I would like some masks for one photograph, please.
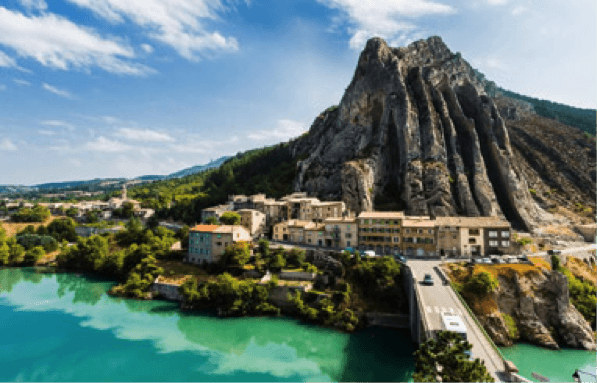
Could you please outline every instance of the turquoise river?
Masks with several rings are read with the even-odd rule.
[[[31,268],[0,269],[0,381],[410,381],[414,369],[413,346],[408,331],[371,328],[352,336],[331,330],[307,325],[288,318],[246,318],[222,319],[206,314],[180,312],[175,303],[159,301],[136,301],[110,297],[105,293],[113,283],[72,274],[43,274]]]

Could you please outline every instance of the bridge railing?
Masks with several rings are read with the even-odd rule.
[[[426,311],[424,309],[421,297],[419,291],[417,283],[417,279],[415,275],[411,271],[412,280],[413,284],[413,288],[415,292],[415,296],[417,303],[419,312],[421,316],[421,321],[423,329],[424,339],[423,341],[430,339],[432,336],[427,324],[428,324]]]

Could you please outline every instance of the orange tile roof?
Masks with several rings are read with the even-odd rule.
[[[190,231],[199,232],[210,232],[220,227],[218,225],[204,224],[200,224],[190,229]]]

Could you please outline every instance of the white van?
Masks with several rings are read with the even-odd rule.
[[[365,251],[364,250],[363,254],[368,257],[376,257],[376,255],[375,251],[369,250]]]
[[[442,317],[442,324],[443,330],[448,331],[455,332],[462,336],[462,340],[467,340],[467,331],[466,327],[464,323],[460,317],[455,315],[451,315],[450,313],[445,313],[441,315]]]

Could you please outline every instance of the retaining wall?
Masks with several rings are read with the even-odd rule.
[[[182,295],[178,291],[179,285],[163,283],[154,281],[150,289],[153,294],[158,294],[165,299],[175,301],[183,301],[184,299]]]

